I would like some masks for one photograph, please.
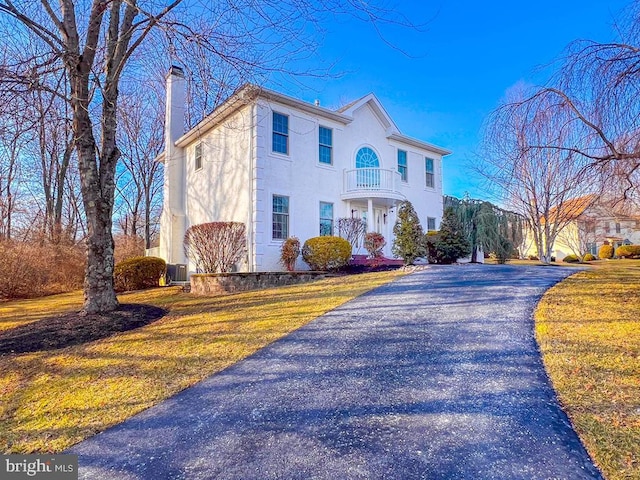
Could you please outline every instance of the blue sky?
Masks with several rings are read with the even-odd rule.
[[[404,134],[448,148],[454,152],[444,160],[444,193],[460,197],[467,191],[473,198],[486,198],[481,182],[467,167],[475,161],[482,123],[511,86],[519,82],[539,85],[546,81],[567,44],[576,39],[609,41],[615,37],[613,26],[615,20],[628,4],[627,0],[592,1],[562,0],[512,1],[426,0],[398,2],[402,11],[417,23],[429,20],[423,31],[393,28],[384,29],[387,40],[412,55],[407,56],[384,43],[370,26],[352,19],[340,18],[331,24],[316,58],[310,59],[310,65],[336,63],[334,72],[342,74],[337,78],[302,79],[304,86],[280,85],[274,88],[310,102],[318,98],[325,107],[335,107],[371,92],[376,94]]]

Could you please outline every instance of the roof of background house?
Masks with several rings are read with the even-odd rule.
[[[566,221],[573,220],[579,217],[600,198],[595,194],[590,194],[584,196],[578,197],[565,201],[560,208],[556,207],[552,207],[549,212],[549,216],[551,223],[555,223],[560,218],[561,221]]]

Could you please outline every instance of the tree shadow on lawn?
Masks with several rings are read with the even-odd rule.
[[[160,319],[167,313],[165,309],[151,305],[137,304],[122,304],[114,312],[82,315],[78,312],[72,312],[46,317],[38,321],[22,325],[15,328],[0,331],[0,355],[13,353],[17,354],[57,349],[89,342],[105,338],[114,334],[131,330],[147,325]]]

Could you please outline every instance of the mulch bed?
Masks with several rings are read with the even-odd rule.
[[[14,353],[23,353],[57,349],[89,342],[107,337],[119,332],[123,332],[147,325],[163,317],[167,312],[163,309],[155,306],[140,304],[121,304],[117,310],[103,314],[82,315],[78,312],[71,312],[66,314],[47,317],[40,320],[11,329],[0,331],[0,355]]]

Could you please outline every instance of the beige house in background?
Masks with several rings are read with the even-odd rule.
[[[567,201],[564,206],[570,213],[571,222],[558,234],[553,246],[553,254],[558,262],[570,254],[578,255],[590,253],[596,256],[600,247],[607,243],[617,247],[624,244],[640,244],[640,210],[622,203],[604,199],[600,196],[592,194]],[[537,254],[535,245],[531,245],[528,254]],[[553,210],[549,216],[553,219]]]

